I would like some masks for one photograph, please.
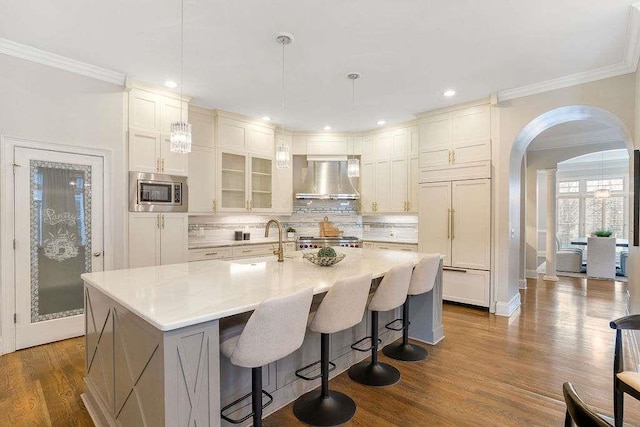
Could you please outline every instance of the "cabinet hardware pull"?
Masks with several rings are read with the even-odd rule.
[[[467,273],[467,270],[465,269],[455,268],[447,267],[443,267],[443,271],[450,271],[454,272]]]
[[[246,209],[248,212],[249,208],[249,202],[250,201],[246,200]]]
[[[165,160],[164,157],[161,161],[162,168],[162,172],[164,172],[165,166]]]
[[[216,202],[214,198],[212,201],[212,211],[215,212],[216,212]]]
[[[219,254],[216,252],[210,252],[212,253],[207,253],[204,255],[209,256],[213,256]]]
[[[451,209],[448,209],[447,218],[447,238],[450,239],[451,237]]]
[[[455,150],[452,150],[452,164],[455,164],[456,156]]]
[[[157,158],[156,163],[156,170],[159,172],[161,172],[160,165],[160,158]]]
[[[451,240],[455,239],[455,209],[451,209]]]
[[[166,228],[165,227],[165,216],[163,215],[161,215],[162,219],[162,229]]]
[[[451,164],[452,163],[451,158],[451,152],[452,154],[451,150],[448,150],[448,164]]]
[[[249,200],[249,209],[252,210],[253,208],[253,204],[252,200]]]
[[[249,253],[253,251],[254,250],[243,250],[242,253]]]
[[[159,213],[156,217],[156,225],[159,230],[160,228],[160,217]]]

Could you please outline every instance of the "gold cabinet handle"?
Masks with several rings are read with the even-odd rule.
[[[161,215],[162,219],[162,229],[166,228],[165,227],[165,216],[163,215]]]
[[[447,228],[447,238],[450,239],[451,237],[451,209],[448,209],[447,218],[447,223],[448,221]]]
[[[455,239],[455,209],[451,209],[451,240]]]
[[[249,202],[247,199],[245,205],[246,203],[246,209],[248,212],[249,208]]]
[[[252,212],[253,206],[253,201],[251,200],[250,199],[249,204],[250,209]]]
[[[157,158],[156,163],[156,171],[161,172],[160,167],[160,158]]]
[[[455,164],[456,156],[455,150],[452,150],[452,162],[450,163]]]
[[[451,164],[451,154],[452,154],[451,150],[448,150],[448,164]]]
[[[161,171],[164,172],[165,166],[165,161],[164,157],[161,161],[161,167],[162,165]]]
[[[214,198],[212,201],[212,211],[215,212],[216,212],[216,202]]]
[[[161,215],[157,214],[156,219],[156,226],[159,230],[160,226],[160,216]]]
[[[218,254],[217,252],[213,252],[209,253],[206,253],[205,256],[214,256]]]
[[[410,210],[410,201],[405,202],[407,203],[407,212],[411,211]]]

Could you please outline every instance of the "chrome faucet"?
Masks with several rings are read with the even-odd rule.
[[[273,253],[278,256],[278,262],[284,262],[283,238],[283,234],[282,225],[280,221],[272,219],[267,222],[265,232],[265,237],[269,237],[269,229],[271,224],[275,224],[278,228],[278,249],[274,249]]]

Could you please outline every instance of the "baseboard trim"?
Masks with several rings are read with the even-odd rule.
[[[525,272],[525,277],[531,279],[536,279],[540,276],[537,275],[539,274],[537,270],[531,270],[527,269]]]
[[[508,303],[500,302],[496,302],[496,310],[495,314],[499,316],[509,317],[519,308],[521,304],[521,299],[519,291],[514,296]]]
[[[556,276],[551,276],[545,275],[541,278],[545,281],[551,281],[555,282],[559,281],[559,278]]]
[[[525,279],[519,279],[519,288],[522,289],[527,289],[527,280]]]

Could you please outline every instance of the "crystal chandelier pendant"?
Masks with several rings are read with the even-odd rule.
[[[605,199],[610,197],[610,193],[609,189],[605,188],[599,188],[594,191],[594,198],[599,199]]]
[[[170,151],[177,153],[187,153],[191,152],[192,137],[191,128],[191,124],[180,121],[171,123],[170,146]]]
[[[348,177],[352,178],[359,177],[360,175],[360,168],[359,159],[355,158],[349,158],[347,164],[347,169]]]
[[[290,167],[290,153],[289,146],[284,143],[279,143],[276,148],[276,168],[281,169],[286,169]]]

